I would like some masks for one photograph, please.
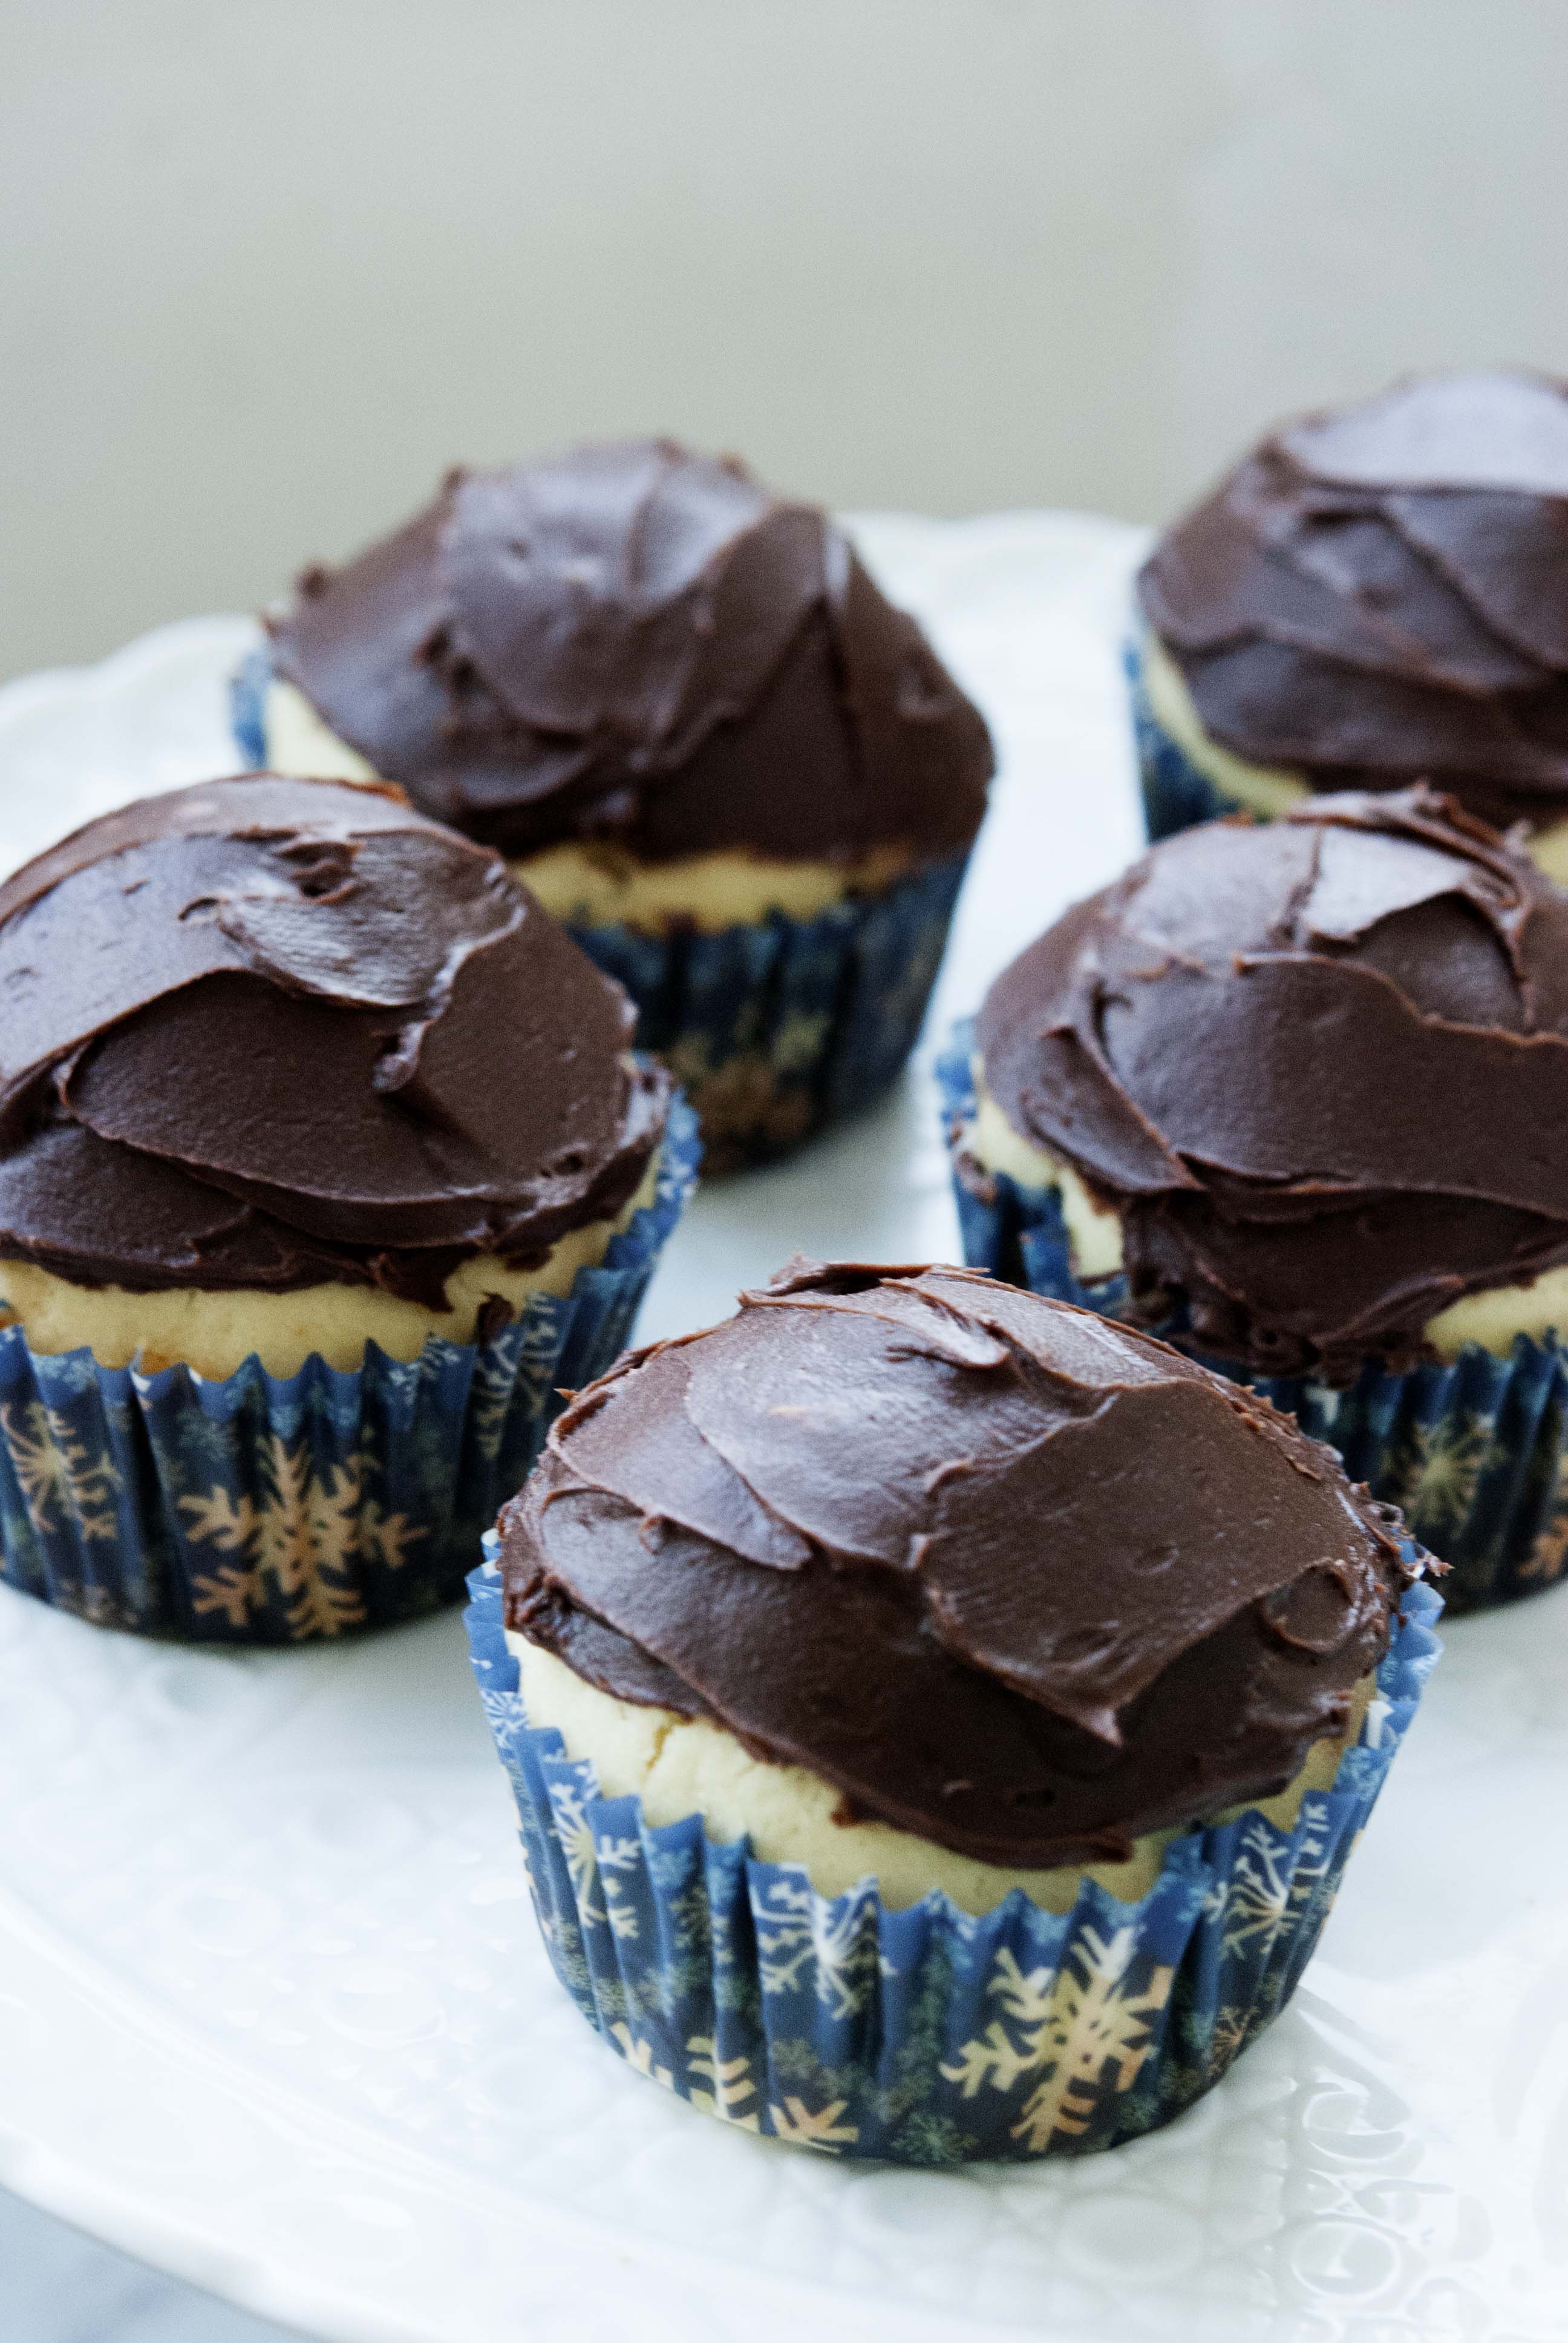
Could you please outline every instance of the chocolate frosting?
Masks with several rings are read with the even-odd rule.
[[[1272,435],[1161,542],[1138,579],[1143,612],[1182,672],[1207,731],[1248,760],[1295,769],[1317,790],[1395,788],[1421,777],[1439,780],[1490,821],[1553,820],[1568,810],[1568,385],[1530,374],[1502,370],[1408,382],[1367,403],[1308,417]]]
[[[1350,1485],[1333,1457],[1267,1404],[1144,1334],[963,1270],[795,1262],[717,1328],[629,1354],[567,1409],[530,1483],[500,1516],[508,1622],[615,1696],[719,1722],[758,1755],[806,1766],[844,1792],[846,1818],[874,1815],[968,1855],[1023,1868],[1125,1855],[1134,1836],[1278,1788],[1298,1771],[1312,1743],[1343,1728],[1352,1688],[1380,1659],[1404,1574],[1392,1513]]]
[[[853,861],[878,846],[907,847],[921,861],[963,850],[980,823],[993,758],[984,722],[942,667],[915,621],[889,604],[826,513],[770,496],[735,458],[707,459],[660,439],[584,447],[550,462],[498,472],[453,472],[430,508],[341,569],[306,571],[292,608],[271,622],[274,662],[337,733],[427,810],[515,858],[568,840],[607,840],[654,862],[727,849],[784,860]]]
[[[439,1309],[451,1269],[477,1251],[535,1264],[568,1230],[616,1212],[635,1190],[661,1130],[668,1078],[628,1059],[632,1013],[624,996],[508,876],[499,858],[414,811],[395,789],[249,775],[144,799],[81,830],[0,885],[0,1257],[30,1260],[80,1284],[284,1290],[330,1281],[377,1284]]]
[[[1072,1166],[1121,1214],[1133,1313],[1147,1324],[1187,1318],[1194,1347],[1275,1374],[1313,1370],[1343,1383],[1372,1354],[1399,1371],[1428,1353],[1422,1327],[1463,1292],[1528,1280],[1568,1253],[1568,901],[1513,844],[1432,791],[1420,789],[1303,801],[1278,823],[1213,823],[1161,843],[1112,886],[1070,911],[996,980],[977,1024],[988,1089],[1013,1129]]]

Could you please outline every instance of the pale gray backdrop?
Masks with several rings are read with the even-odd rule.
[[[4,0],[0,44],[0,673],[97,655],[145,626],[199,608],[253,606],[310,554],[339,554],[411,508],[455,456],[496,459],[586,434],[659,427],[745,452],[778,481],[845,505],[957,510],[1050,501],[1162,517],[1278,410],[1372,386],[1402,368],[1511,355],[1568,369],[1568,8],[1562,0]]]

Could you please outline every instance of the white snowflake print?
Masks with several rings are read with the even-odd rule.
[[[596,1842],[595,1855],[600,1888],[605,1900],[605,1916],[614,1936],[620,1941],[635,1941],[639,1932],[636,1909],[625,1900],[629,1891],[623,1884],[622,1875],[635,1875],[640,1867],[642,1856],[641,1842],[635,1837],[624,1838],[606,1837]]]
[[[597,1847],[586,1811],[587,1792],[578,1782],[551,1779],[548,1785],[556,1836],[567,1864],[579,1922],[585,1926],[605,1922],[606,1915],[600,1894]]]
[[[816,1893],[803,1875],[798,1884],[787,1876],[769,1883],[756,1902],[760,1977],[765,1994],[795,1991],[809,1980],[818,2000],[838,2019],[858,2015],[867,2005],[881,1971],[875,1900],[845,1898],[830,1901]]]
[[[1280,1841],[1268,1825],[1259,1819],[1247,1827],[1222,1900],[1225,1922],[1222,1949],[1230,1954],[1251,1943],[1256,1945],[1265,1963],[1282,1936],[1294,1928],[1302,1907],[1327,1874],[1328,1865],[1322,1840],[1308,1825],[1295,1863],[1288,1866],[1289,1843]]]

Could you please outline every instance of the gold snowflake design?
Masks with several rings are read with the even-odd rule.
[[[1556,1503],[1547,1523],[1518,1573],[1520,1579],[1536,1587],[1554,1584],[1568,1568],[1568,1493],[1560,1481]]]
[[[1491,1460],[1493,1445],[1490,1427],[1483,1419],[1442,1418],[1432,1425],[1412,1425],[1392,1458],[1381,1493],[1401,1506],[1416,1534],[1425,1542],[1462,1523],[1472,1509],[1482,1476]]]
[[[688,2096],[691,2106],[744,2129],[758,2133],[760,2127],[760,2111],[745,2104],[755,2097],[756,2086],[749,2073],[749,2060],[742,2055],[726,2062],[719,2059],[714,2037],[696,2035],[688,2041],[689,2075],[698,2079],[689,2087]]]
[[[215,1484],[206,1496],[180,1498],[187,1539],[236,1558],[194,1580],[196,1614],[222,1613],[236,1632],[268,1607],[269,1595],[282,1597],[289,1635],[296,1640],[335,1636],[364,1624],[367,1614],[360,1578],[366,1567],[376,1564],[395,1571],[405,1565],[411,1547],[428,1533],[400,1513],[387,1515],[364,1490],[372,1462],[363,1451],[350,1455],[342,1465],[320,1466],[304,1441],[292,1444],[272,1433],[264,1446],[260,1502]]]
[[[1033,2080],[1011,2134],[1034,2153],[1044,2154],[1058,2136],[1076,2139],[1089,2129],[1106,2081],[1117,2095],[1130,2090],[1152,2046],[1150,2021],[1168,2002],[1174,1973],[1170,1966],[1155,1967],[1143,1992],[1129,1993],[1126,1981],[1137,1940],[1137,1929],[1127,1926],[1106,1938],[1087,1927],[1059,1968],[1021,1972],[1010,1949],[1000,1950],[989,1992],[1000,2001],[1004,2016],[963,2046],[957,2063],[940,2069],[970,2099],[986,2087],[1008,2093],[1021,2082]]]
[[[761,2127],[760,2110],[755,2104],[757,2088],[747,2056],[720,2060],[714,2037],[698,2034],[687,2041],[688,2097],[693,2107],[740,2129],[758,2134]],[[813,2110],[799,2097],[792,2095],[768,2107],[769,2121],[775,2137],[820,2153],[837,2155],[859,2139],[859,2127],[842,2122],[848,2103],[842,2098]],[[658,2062],[648,2040],[634,2035],[624,2020],[617,2020],[608,2030],[631,2069],[669,2091],[676,2087],[670,2069]]]
[[[769,2117],[774,2136],[795,2145],[834,2156],[859,2140],[859,2126],[840,2122],[849,2103],[841,2098],[812,2112],[798,2096],[785,2097],[782,2105],[769,2105]]]
[[[758,1155],[773,1155],[804,1139],[813,1121],[812,1093],[799,1082],[781,1082],[779,1071],[761,1052],[747,1052],[693,1081],[679,1078],[703,1125],[703,1171],[710,1177],[740,1169]]]
[[[515,1376],[508,1380],[502,1370],[484,1371],[484,1361],[478,1363],[474,1379],[479,1393],[476,1413],[479,1446],[487,1461],[495,1461],[513,1403],[514,1387],[522,1390],[529,1416],[543,1415],[555,1393],[560,1366],[561,1335],[554,1315],[543,1311],[527,1321],[517,1355]]]
[[[1211,2040],[1206,2071],[1211,2079],[1217,2079],[1224,2074],[1251,2039],[1253,2029],[1253,2015],[1250,2010],[1227,2004],[1217,2015]]]
[[[36,1400],[19,1405],[0,1405],[0,1423],[30,1522],[40,1537],[74,1526],[84,1539],[111,1541],[118,1534],[113,1500],[121,1477],[106,1449],[94,1457],[63,1416]]]
[[[665,1054],[700,1120],[704,1148],[704,1174],[709,1177],[736,1170],[755,1157],[786,1150],[808,1134],[815,1116],[810,1091],[797,1079],[796,1067],[810,1061],[803,1033],[797,1031],[781,1060],[760,1050],[742,1051],[714,1068],[705,1043],[688,1041]],[[796,1020],[797,1027],[816,1021]]]
[[[673,2090],[674,2085],[670,2068],[656,2062],[652,2046],[645,2038],[634,2036],[625,2020],[617,2020],[609,2028],[610,2035],[618,2046],[622,2056],[634,2071],[655,2082],[667,2090]]]

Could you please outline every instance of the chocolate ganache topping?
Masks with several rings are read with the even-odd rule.
[[[149,1291],[171,1287],[292,1289],[324,1282],[374,1283],[439,1309],[451,1269],[477,1251],[532,1265],[568,1230],[617,1211],[635,1190],[661,1131],[668,1078],[628,1061],[629,1005],[487,851],[418,814],[393,789],[248,775],[146,799],[85,827],[0,886],[0,1257],[30,1260],[76,1282]]]
[[[1400,1371],[1425,1354],[1424,1324],[1463,1292],[1528,1280],[1568,1253],[1568,901],[1513,844],[1428,789],[1303,800],[1278,823],[1214,822],[1160,844],[1112,886],[1070,910],[996,980],[977,1024],[987,1089],[1012,1128],[1073,1168],[1121,1217],[1133,1314],[1144,1323],[1188,1323],[1179,1340],[1269,1373],[1313,1370],[1344,1383],[1370,1353]]]
[[[1352,1687],[1377,1664],[1406,1577],[1392,1513],[1348,1483],[1335,1459],[1251,1392],[1224,1383],[1151,1337],[958,1268],[817,1264],[799,1258],[719,1326],[630,1354],[568,1407],[532,1479],[500,1517],[508,1622],[614,1696],[719,1722],[759,1756],[804,1765],[842,1789],[848,1818],[873,1815],[981,1860],[1029,1868],[1125,1855],[1133,1837],[1283,1786],[1316,1740],[1343,1729]]]
[[[1568,384],[1502,370],[1408,382],[1365,404],[1308,417],[1274,434],[1160,543],[1138,580],[1144,614],[1181,669],[1204,727],[1229,749],[1255,762],[1294,768],[1316,789],[1392,788],[1423,777],[1449,785],[1471,809],[1500,825],[1568,812]]]
[[[980,823],[993,759],[984,722],[942,667],[916,623],[889,604],[825,512],[770,496],[735,459],[709,460],[659,439],[588,447],[550,462],[498,472],[453,472],[433,506],[338,571],[307,570],[290,610],[271,622],[274,662],[337,733],[427,811],[517,858],[566,840],[608,840],[651,861],[728,850],[782,860],[850,862],[879,845],[906,846],[929,861],[963,850]]]

